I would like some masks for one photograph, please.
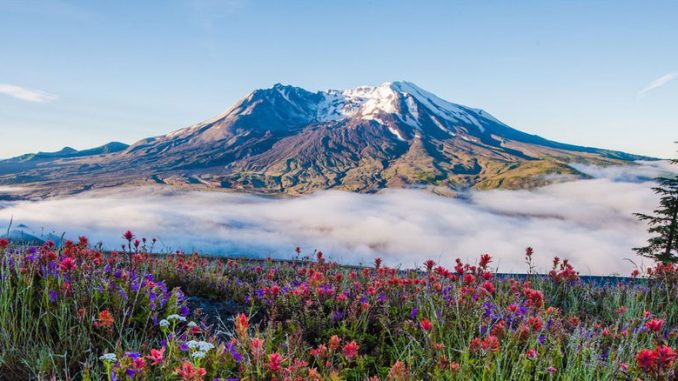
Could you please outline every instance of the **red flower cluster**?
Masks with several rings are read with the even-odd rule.
[[[477,337],[471,340],[470,349],[473,352],[478,352],[482,350],[486,353],[498,353],[500,348],[500,342],[498,337],[493,335],[489,335],[483,339]]]
[[[678,355],[671,347],[664,345],[660,345],[654,350],[648,349],[644,349],[638,352],[636,356],[636,365],[647,373],[661,374],[671,369]]]

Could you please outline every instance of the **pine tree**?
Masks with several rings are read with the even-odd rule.
[[[636,213],[635,216],[641,220],[647,222],[650,226],[648,232],[652,234],[648,241],[648,245],[641,248],[633,248],[639,255],[655,259],[664,263],[673,263],[678,262],[678,175],[671,177],[663,177],[657,178],[658,186],[651,189],[661,196],[659,206],[651,215]],[[678,164],[678,159],[671,160],[672,164]]]

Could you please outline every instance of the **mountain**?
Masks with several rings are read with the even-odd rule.
[[[134,184],[166,184],[196,188],[228,189],[267,193],[303,194],[322,189],[341,189],[362,192],[371,192],[390,187],[425,187],[446,193],[461,189],[522,188],[543,185],[553,180],[555,175],[584,176],[571,167],[570,163],[615,164],[647,158],[616,151],[559,143],[511,128],[485,111],[448,102],[409,82],[390,82],[379,86],[312,92],[296,87],[277,84],[268,89],[255,90],[217,117],[165,135],[144,139],[130,146],[114,143],[93,150],[77,151],[67,148],[57,153],[26,155],[0,162],[0,184],[29,186],[34,195],[44,196],[75,192],[92,188]]]
[[[58,236],[53,232],[36,232],[29,227],[23,224],[21,224],[12,229],[11,227],[10,231],[0,235],[0,238],[7,238],[17,243],[36,245],[41,245],[47,241],[51,241],[58,245],[61,241],[62,237]]]

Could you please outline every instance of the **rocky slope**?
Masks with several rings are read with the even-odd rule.
[[[543,185],[553,180],[555,175],[581,176],[568,164],[575,163],[614,164],[643,158],[620,152],[558,143],[511,128],[485,111],[447,102],[409,82],[393,82],[373,87],[312,92],[294,86],[276,85],[269,89],[255,90],[219,116],[166,135],[144,139],[130,146],[114,143],[88,151],[78,151],[68,148],[56,153],[41,153],[0,161],[0,184],[29,186],[31,196],[40,197],[100,187],[152,183],[199,188],[226,189],[268,193],[302,194],[321,189],[341,189],[362,192],[371,192],[390,187],[426,187],[446,194],[461,189],[523,188]]]

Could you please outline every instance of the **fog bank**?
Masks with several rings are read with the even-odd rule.
[[[122,231],[130,229],[139,237],[158,237],[162,250],[179,249],[210,254],[291,257],[297,245],[310,255],[316,248],[342,263],[371,263],[376,256],[381,256],[388,264],[412,267],[431,257],[444,265],[451,265],[456,257],[473,261],[483,253],[491,253],[500,272],[524,272],[523,253],[527,245],[535,248],[538,267],[545,269],[553,256],[568,258],[582,274],[628,274],[634,266],[624,258],[640,261],[630,249],[643,244],[647,237],[644,226],[633,218],[633,212],[648,212],[655,208],[658,199],[651,190],[653,184],[649,179],[666,171],[668,167],[664,162],[653,162],[631,167],[576,167],[594,178],[555,184],[531,191],[501,191],[471,192],[466,199],[445,198],[420,190],[389,190],[381,194],[359,194],[335,191],[326,191],[298,198],[278,199],[236,193],[188,192],[165,187],[128,188],[84,193],[70,198],[35,202],[5,202],[0,205],[0,228],[5,227],[13,215],[15,224],[25,224],[36,232],[53,230],[58,236],[63,232],[70,237],[85,234],[93,241],[101,241],[109,248],[119,248]]]

